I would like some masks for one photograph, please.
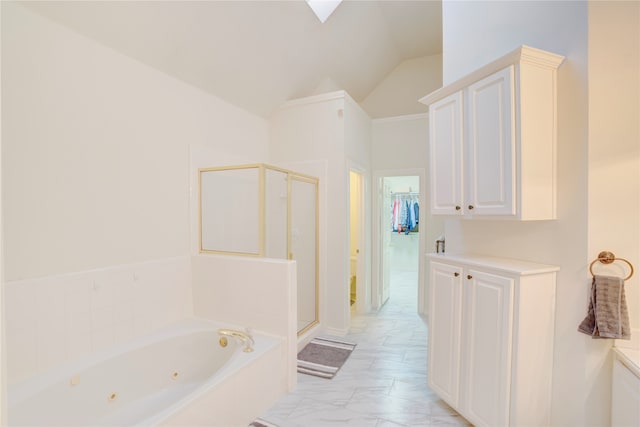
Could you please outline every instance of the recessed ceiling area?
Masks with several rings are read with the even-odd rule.
[[[322,24],[304,0],[290,1],[62,1],[22,2],[24,6],[103,44],[253,113],[266,118],[285,101],[315,94],[330,81],[332,87],[345,90],[360,103],[400,64],[410,59],[442,54],[441,1],[343,1]]]

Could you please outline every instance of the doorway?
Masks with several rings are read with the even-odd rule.
[[[363,251],[365,243],[364,227],[365,223],[364,198],[364,179],[362,174],[352,169],[349,173],[349,228],[350,232],[349,237],[350,246],[349,269],[349,306],[357,312],[365,312],[367,309],[366,298],[364,286],[366,280],[365,275],[365,268],[363,256]]]
[[[380,207],[380,241],[381,267],[380,306],[384,305],[392,295],[394,283],[403,283],[403,292],[410,292],[417,297],[420,272],[420,237],[421,229],[427,225],[420,217],[420,175],[407,175],[405,176],[387,176],[381,178],[382,198]],[[407,284],[411,285],[411,289],[407,289]]]

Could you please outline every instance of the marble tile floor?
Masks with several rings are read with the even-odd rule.
[[[417,312],[417,273],[407,272],[395,272],[392,276],[391,297],[379,311],[361,315],[352,313],[350,333],[343,338],[358,345],[336,376],[329,380],[298,373],[298,388],[280,400],[260,417],[280,427],[315,427],[346,426],[369,427],[414,426],[470,426],[467,422],[440,399],[426,385],[427,330],[425,321]]]

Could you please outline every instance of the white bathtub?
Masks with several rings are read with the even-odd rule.
[[[286,367],[282,366],[284,346],[282,340],[254,334],[254,353],[245,353],[235,339],[229,339],[227,348],[222,348],[218,342],[217,328],[233,326],[198,319],[188,319],[124,346],[103,351],[79,363],[64,366],[8,388],[8,421],[10,426],[101,426],[204,425],[245,426],[286,392]],[[266,383],[273,385],[273,390],[266,393],[254,393]]]

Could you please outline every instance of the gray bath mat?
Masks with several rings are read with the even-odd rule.
[[[348,358],[357,344],[350,343],[332,338],[323,338],[317,337],[310,342],[298,353],[297,362],[297,371],[302,373],[329,379],[333,378]]]
[[[269,422],[260,418],[258,418],[252,422],[248,427],[277,427],[276,425]]]

